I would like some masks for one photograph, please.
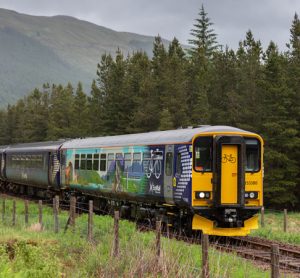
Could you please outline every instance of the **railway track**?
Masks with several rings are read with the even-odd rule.
[[[280,269],[285,270],[291,271],[295,273],[299,273],[300,278],[300,247],[281,243],[256,237],[251,237],[249,236],[244,238],[240,237],[229,237],[225,239],[221,238],[213,240],[212,245],[217,249],[226,252],[232,252],[244,258],[253,260],[268,264],[271,264],[271,248],[272,244],[279,244],[279,265]]]

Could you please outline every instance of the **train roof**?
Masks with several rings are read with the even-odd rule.
[[[89,138],[77,139],[70,140],[65,142],[62,147],[63,149],[72,148],[83,148],[112,147],[134,145],[154,145],[175,144],[187,142],[191,142],[194,136],[198,134],[209,132],[229,132],[248,133],[252,133],[247,131],[240,129],[228,126],[203,126],[195,128],[179,129],[175,130],[159,131],[143,133],[123,135],[110,136]]]
[[[59,149],[63,142],[67,141],[65,140],[60,140],[56,141],[48,141],[44,142],[28,143],[23,143],[11,145],[4,151],[7,153],[18,152],[23,151],[21,152],[26,152],[45,151],[51,151]]]

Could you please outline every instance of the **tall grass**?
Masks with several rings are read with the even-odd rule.
[[[276,240],[281,242],[293,244],[300,245],[300,213],[292,212],[288,212],[287,217],[287,232],[283,232],[284,222],[284,215],[282,211],[275,211],[271,210],[265,212],[265,226],[261,227],[257,230],[252,231],[251,236],[257,236],[272,240]]]
[[[52,208],[43,208],[43,220],[44,226],[43,230],[33,228],[38,219],[38,210],[36,204],[30,204],[29,216],[29,223],[26,227],[24,220],[24,207],[23,202],[17,202],[18,219],[16,227],[11,227],[11,201],[7,201],[7,211],[4,223],[0,224],[0,277],[201,277],[202,272],[201,265],[201,246],[187,243],[167,238],[162,238],[162,255],[157,259],[155,249],[155,232],[137,232],[135,224],[124,220],[120,221],[119,239],[120,243],[120,252],[118,257],[112,257],[113,239],[113,219],[109,216],[94,216],[94,227],[93,242],[87,242],[87,215],[83,214],[77,217],[75,230],[69,229],[64,233],[63,229],[67,221],[68,213],[62,210],[59,216],[60,230],[58,234],[54,234]],[[209,260],[211,277],[269,277],[269,272],[256,267],[250,262],[231,254],[224,254],[210,247]]]

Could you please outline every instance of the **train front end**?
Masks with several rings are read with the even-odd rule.
[[[261,137],[254,133],[240,132],[216,132],[200,134],[193,137],[193,142],[192,197],[192,205],[194,213],[192,225],[193,230],[202,230],[203,233],[211,235],[228,236],[244,236],[250,233],[250,230],[258,228],[258,213],[263,204],[263,141]]]

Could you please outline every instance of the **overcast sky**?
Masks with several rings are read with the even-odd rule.
[[[245,34],[247,30],[251,29],[256,39],[260,39],[265,48],[272,39],[279,46],[280,50],[286,50],[285,44],[289,41],[290,35],[289,31],[295,11],[300,15],[300,0],[50,0],[0,0],[0,7],[17,11],[21,13],[50,16],[55,15],[68,15],[119,31],[125,31],[154,36],[160,34],[162,37],[170,40],[175,36],[179,39],[182,44],[187,44],[187,41],[190,37],[190,31],[198,15],[199,9],[203,3],[209,17],[214,24],[214,28],[218,36],[219,43],[230,47],[236,49],[239,41],[245,38]]]

